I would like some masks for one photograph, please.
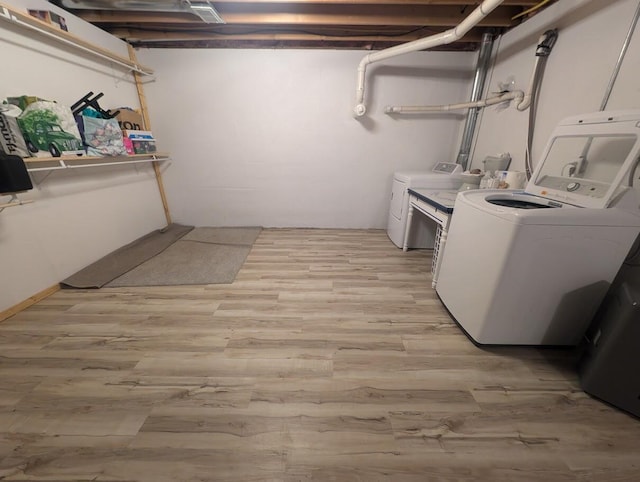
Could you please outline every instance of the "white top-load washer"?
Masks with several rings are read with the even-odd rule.
[[[451,189],[458,189],[462,183],[461,173],[462,169],[460,164],[441,162],[435,165],[431,171],[399,171],[394,173],[391,195],[387,232],[390,239],[397,247],[402,248],[405,240],[405,234],[409,204],[408,188]],[[433,248],[436,230],[436,226],[431,223],[417,223],[411,231],[411,238],[407,244],[407,248]]]
[[[566,119],[556,128],[532,177],[524,191],[482,190],[460,192],[457,197],[436,290],[441,300],[452,316],[470,338],[477,344],[539,345],[576,345],[581,338],[640,231],[640,202],[637,190],[624,186],[634,173],[640,156],[640,111],[596,112]]]

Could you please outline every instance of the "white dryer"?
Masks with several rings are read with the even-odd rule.
[[[387,232],[390,239],[399,248],[403,248],[409,205],[408,188],[448,189],[458,189],[462,183],[461,173],[462,169],[460,165],[453,163],[440,162],[435,165],[431,171],[399,171],[394,173],[391,195]],[[420,220],[415,220],[416,224],[411,231],[411,238],[408,243],[408,248],[433,248],[437,225],[430,223],[420,223]]]
[[[525,191],[480,190],[461,192],[457,197],[436,290],[442,302],[466,334],[477,344],[538,345],[576,345],[581,338],[640,231],[640,203],[637,190],[622,186],[636,169],[640,153],[640,111],[597,112],[567,119],[557,127]]]

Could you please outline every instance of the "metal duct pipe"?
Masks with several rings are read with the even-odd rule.
[[[134,11],[172,12],[191,13],[199,17],[204,23],[225,23],[225,22],[209,0],[60,0],[60,7],[71,9],[100,9]]]
[[[367,65],[390,58],[409,53],[451,43],[462,38],[463,36],[502,3],[505,0],[484,0],[476,9],[457,26],[444,32],[404,44],[396,46],[374,53],[366,55],[360,62],[358,69],[358,74],[356,96],[356,105],[354,109],[355,118],[364,116],[366,112],[366,107],[364,103],[364,92],[366,72]]]
[[[640,16],[640,3],[636,10],[622,47],[611,77],[600,106],[600,111],[604,111],[606,107],[621,67],[632,37],[636,27],[636,25]]]
[[[606,108],[611,94],[629,46],[630,42],[635,30],[640,14],[640,2],[636,9],[626,36],[608,84],[605,91],[599,110],[603,112]],[[584,147],[580,156],[580,161],[574,175],[583,174],[586,169],[588,160],[587,158],[593,139],[590,138]],[[631,170],[629,180],[629,185],[633,187],[633,177],[635,170],[635,168]]]
[[[478,57],[470,101],[472,103],[478,102],[482,96],[491,58],[493,43],[493,35],[487,33],[483,34]],[[476,128],[479,107],[473,107],[468,110],[459,151],[456,162],[462,166],[463,170],[466,170],[468,164],[471,147]]]

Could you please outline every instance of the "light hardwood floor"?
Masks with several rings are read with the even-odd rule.
[[[0,480],[97,481],[510,481],[640,481],[640,421],[587,396],[578,388],[574,351],[525,348],[481,349],[473,345],[447,315],[430,286],[429,251],[401,252],[378,230],[267,229],[262,232],[234,284],[225,285],[61,291],[0,324]]]

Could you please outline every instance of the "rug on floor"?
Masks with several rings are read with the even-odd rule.
[[[182,237],[195,228],[191,226],[185,226],[178,224],[172,224],[164,228],[152,232],[116,250],[72,275],[61,282],[62,287],[77,288],[99,288],[162,252]]]
[[[232,283],[261,231],[260,227],[222,228],[201,227],[196,228],[178,240],[164,251],[110,282],[105,286],[112,287],[223,284]]]

